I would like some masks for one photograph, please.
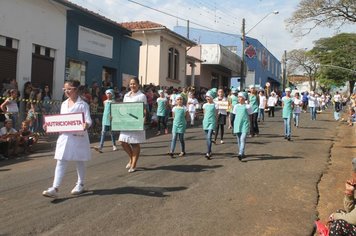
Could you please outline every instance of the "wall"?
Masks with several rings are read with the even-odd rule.
[[[21,93],[23,93],[23,84],[31,79],[32,53],[32,49],[33,43],[55,49],[54,71],[53,78],[54,85],[53,88],[53,97],[59,99],[63,93],[61,89],[64,83],[65,59],[66,12],[62,6],[43,0],[32,1],[24,0],[1,0],[0,7],[0,35],[10,37],[19,40],[17,71],[16,78],[18,82]]]
[[[138,75],[138,53],[139,43],[134,43],[130,44],[127,40],[133,40],[126,37],[126,33],[118,27],[116,27],[112,24],[76,11],[72,11],[68,11],[67,40],[67,46],[66,50],[68,58],[87,62],[86,67],[86,84],[91,85],[91,83],[95,81],[101,83],[103,67],[106,67],[116,69],[114,84],[121,88],[122,80],[122,74],[124,73],[136,76]],[[112,58],[100,56],[78,50],[78,32],[79,26],[82,26],[109,36],[113,37],[113,49]],[[129,64],[134,65],[127,69],[123,68],[122,64]],[[135,46],[137,48],[123,48],[123,45]],[[126,63],[123,63],[124,59]]]
[[[147,31],[138,31],[133,33],[133,37],[137,40],[141,41],[142,44],[140,48],[139,65],[139,77],[141,84],[147,84],[151,83],[157,85],[161,85],[159,80],[160,78],[159,73],[160,69],[160,37],[158,33],[151,32]]]

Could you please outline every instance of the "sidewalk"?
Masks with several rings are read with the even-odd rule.
[[[356,126],[349,127],[345,122],[339,122],[336,128],[337,132],[334,143],[330,151],[330,159],[325,171],[317,187],[319,192],[319,198],[317,207],[318,215],[321,221],[325,223],[331,213],[335,212],[338,209],[343,209],[343,200],[346,180],[351,178],[352,168],[351,160],[356,156],[356,141],[355,136]]]

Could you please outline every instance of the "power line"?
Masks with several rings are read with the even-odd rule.
[[[156,8],[145,5],[140,3],[133,0],[128,0],[128,1],[141,6],[147,8],[161,13],[175,18],[178,19],[182,20],[186,22],[188,21],[188,19],[185,19],[181,17],[177,16],[174,15],[163,11]],[[192,21],[189,20],[189,21],[190,23],[210,30],[221,33],[230,35],[234,35],[233,34],[216,30],[216,29],[206,26],[196,22]]]

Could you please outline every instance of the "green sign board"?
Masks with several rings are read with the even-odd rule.
[[[144,104],[141,102],[130,102],[128,103],[112,103],[111,106],[111,113],[112,119],[111,123],[112,127],[112,130],[117,131],[137,131],[144,130]]]

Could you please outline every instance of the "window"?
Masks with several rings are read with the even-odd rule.
[[[169,48],[168,55],[168,78],[174,80],[179,80],[179,53],[177,49],[173,48]]]

